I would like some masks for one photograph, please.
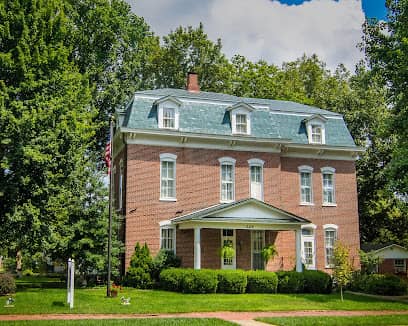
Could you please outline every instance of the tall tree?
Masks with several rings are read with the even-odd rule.
[[[391,161],[388,167],[390,178],[390,184],[394,191],[406,196],[408,193],[408,132],[407,128],[408,122],[408,32],[408,0],[387,0],[386,4],[388,11],[387,17],[388,19],[387,23],[381,22],[370,21],[365,24],[364,35],[362,47],[365,52],[367,61],[371,68],[382,77],[389,90],[388,97],[388,103],[392,112],[389,129],[390,133],[395,137],[397,143],[393,150]]]

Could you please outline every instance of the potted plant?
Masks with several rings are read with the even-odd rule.
[[[270,245],[266,245],[261,251],[261,254],[264,261],[266,265],[270,259],[273,259],[278,253],[275,245],[271,244],[268,244]]]
[[[235,250],[232,245],[232,243],[227,243],[221,248],[220,252],[220,256],[225,259],[233,259],[235,255]]]

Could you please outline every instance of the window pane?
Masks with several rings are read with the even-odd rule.
[[[166,128],[175,128],[175,110],[171,108],[164,108],[163,113],[163,127]]]
[[[321,140],[322,131],[320,126],[316,125],[312,125],[312,143],[319,143],[323,142]]]
[[[239,133],[247,133],[247,116],[244,114],[237,114],[236,117],[236,132]]]
[[[161,164],[161,197],[164,198],[175,198],[176,193],[175,190],[175,162],[166,161],[162,161]]]
[[[325,233],[325,241],[326,261],[326,266],[333,266],[334,262],[334,245],[336,237],[336,231],[334,230],[326,230]]]
[[[222,165],[221,166],[221,200],[228,201],[233,200],[234,183],[233,176],[233,166],[229,164],[224,164]]]

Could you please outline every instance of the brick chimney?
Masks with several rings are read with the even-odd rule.
[[[198,81],[198,74],[194,72],[188,72],[186,89],[190,92],[200,92],[200,87]]]

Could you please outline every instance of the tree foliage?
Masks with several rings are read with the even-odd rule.
[[[338,240],[335,245],[334,252],[334,266],[333,277],[337,285],[340,289],[341,301],[343,301],[343,289],[350,281],[352,277],[352,269],[351,264],[349,258],[349,249],[345,246]]]

